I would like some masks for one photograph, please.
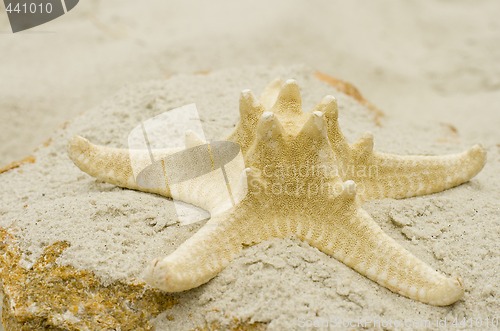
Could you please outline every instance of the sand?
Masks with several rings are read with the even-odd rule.
[[[166,326],[188,328],[206,322],[237,317],[243,320],[269,322],[269,329],[300,326],[308,318],[363,317],[440,319],[493,317],[500,307],[498,301],[499,230],[498,177],[500,116],[497,108],[500,97],[500,25],[496,17],[498,1],[408,2],[395,4],[389,1],[309,4],[282,2],[225,3],[219,7],[177,1],[151,4],[85,1],[64,17],[25,34],[0,34],[2,61],[0,65],[0,166],[24,157],[52,135],[52,145],[36,153],[37,163],[1,176],[0,227],[15,226],[28,252],[27,267],[45,245],[62,238],[73,242],[60,261],[95,271],[103,281],[136,277],[144,264],[152,257],[170,252],[198,227],[177,229],[162,198],[119,189],[93,181],[71,166],[63,151],[67,136],[75,131],[99,143],[123,147],[129,129],[143,116],[144,104],[155,92],[163,95],[150,111],[159,111],[195,100],[206,110],[212,133],[228,130],[236,119],[238,90],[251,87],[257,91],[278,71],[298,77],[309,107],[332,89],[310,78],[310,67],[354,82],[367,98],[386,112],[381,129],[375,126],[368,111],[346,97],[343,126],[351,140],[366,130],[374,131],[378,150],[402,153],[445,153],[458,151],[480,141],[488,150],[489,162],[479,177],[459,188],[428,197],[407,200],[374,202],[366,206],[385,231],[422,259],[448,274],[461,274],[468,290],[463,301],[450,308],[433,308],[394,295],[323,254],[292,240],[265,243],[249,249],[210,284],[181,296],[180,304],[157,318],[158,330]],[[236,68],[207,76],[187,74],[223,68]],[[286,66],[276,71],[243,67],[250,65]],[[0,29],[9,32],[5,16],[1,15]],[[69,119],[72,124],[64,131],[54,131]],[[92,232],[94,241],[84,240],[81,234]],[[305,63],[308,67],[289,67],[293,63]],[[207,314],[188,315],[202,308]],[[130,85],[113,97],[109,97],[126,84]],[[134,84],[152,79],[163,79],[152,83]],[[21,209],[26,200],[31,208]]]

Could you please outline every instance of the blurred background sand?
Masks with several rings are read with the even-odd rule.
[[[448,123],[481,139],[481,127],[487,124],[500,126],[499,117],[475,116],[478,111],[484,114],[498,114],[500,95],[500,37],[500,1],[359,1],[213,1],[209,2],[177,1],[139,2],[85,0],[67,14],[53,21],[25,32],[12,34],[4,11],[0,15],[0,167],[25,156],[47,139],[55,129],[81,112],[96,105],[124,85],[150,79],[166,78],[176,73],[204,72],[220,68],[259,64],[272,65],[305,64],[332,75],[353,82],[368,99],[390,114],[397,113],[401,123],[427,120]],[[454,111],[450,119],[444,109]]]

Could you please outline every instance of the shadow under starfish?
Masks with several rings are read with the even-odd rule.
[[[273,238],[297,237],[347,265],[361,274],[396,293],[428,304],[440,306],[452,304],[463,296],[464,288],[460,279],[447,277],[412,255],[384,232],[361,206],[363,201],[384,198],[405,198],[435,193],[460,185],[478,174],[486,162],[486,152],[479,144],[460,154],[440,156],[403,156],[373,152],[373,137],[369,133],[353,144],[348,143],[339,128],[337,102],[333,96],[327,96],[309,114],[302,111],[299,87],[294,80],[276,80],[267,86],[258,103],[250,91],[243,91],[240,100],[240,120],[234,131],[227,139],[240,146],[246,168],[239,174],[237,168],[228,169],[230,176],[239,176],[240,180],[233,193],[240,197],[234,206],[226,206],[223,197],[227,188],[216,180],[215,172],[177,184],[174,191],[170,185],[156,185],[157,181],[165,184],[165,171],[149,172],[146,182],[138,183],[131,166],[131,161],[147,164],[150,159],[147,151],[131,151],[94,145],[77,135],[69,144],[69,156],[81,170],[99,179],[122,187],[154,193],[191,203],[211,212],[212,218],[195,234],[165,258],[153,261],[146,272],[145,279],[150,285],[169,292],[184,291],[204,284],[214,277],[237,256],[243,248]],[[211,146],[189,131],[186,135],[186,147]],[[156,160],[170,153],[152,150]]]

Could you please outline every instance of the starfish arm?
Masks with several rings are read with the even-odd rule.
[[[353,146],[353,167],[346,172],[352,172],[349,177],[358,184],[359,192],[364,199],[394,198],[399,199],[435,193],[457,186],[468,181],[479,173],[486,163],[486,152],[483,147],[477,145],[462,153],[442,156],[403,156],[371,152],[369,138],[365,137]]]
[[[223,173],[222,169],[216,169],[210,172],[194,178],[178,183],[169,185],[171,196],[174,200],[178,200],[192,204],[210,212],[212,216],[232,208],[233,204],[238,202],[245,195],[245,189],[242,182],[245,177],[245,172],[242,173],[240,168],[230,163],[225,166]]]
[[[316,110],[324,113],[327,123],[329,140],[338,160],[340,175],[345,180],[352,180],[357,183],[360,196],[364,200],[384,198],[405,198],[435,193],[457,186],[468,181],[480,172],[486,163],[486,151],[482,146],[476,145],[467,151],[458,154],[439,156],[402,156],[375,152],[372,134],[366,133],[355,144],[349,144],[339,127],[338,118],[338,109],[335,97],[327,96],[316,106]]]
[[[333,221],[329,226],[324,226],[321,230],[322,235],[313,240],[309,240],[309,243],[347,265],[363,275],[394,292],[415,300],[438,306],[450,305],[460,299],[463,295],[464,291],[461,281],[456,278],[449,278],[438,272],[407,251],[394,240],[384,233],[381,229],[364,210],[357,208],[349,219],[342,220],[341,212],[333,216],[341,218]]]
[[[244,167],[235,160],[225,165],[224,172],[219,168],[205,174],[177,183],[168,182],[173,178],[167,176],[163,162],[158,162],[153,166],[142,172],[140,177],[137,177],[133,170],[132,163],[138,169],[143,169],[152,164],[149,151],[128,149],[119,149],[96,145],[81,137],[77,136],[69,142],[69,158],[83,171],[99,180],[122,187],[157,194],[192,204],[213,213],[229,209],[231,205],[231,197],[234,201],[240,190],[241,183],[236,182],[242,178],[241,169]],[[191,132],[186,132],[186,144],[188,148],[205,144]],[[152,156],[154,160],[161,160],[168,155],[180,151],[178,150],[152,150]],[[226,180],[230,180],[233,191],[229,192]]]
[[[77,167],[91,176],[97,179],[120,187],[136,190],[159,194],[166,197],[172,197],[168,186],[149,188],[142,187],[137,183],[132,166],[132,162],[137,165],[141,165],[145,167],[151,163],[151,158],[148,151],[111,148],[92,144],[86,139],[79,136],[75,136],[70,141],[68,147],[68,155]],[[173,152],[171,151],[161,150],[153,151],[153,155],[155,159],[159,159]]]
[[[161,260],[156,259],[149,265],[144,274],[145,281],[152,286],[168,292],[180,292],[197,287],[207,282],[220,272],[241,252],[244,242],[245,231],[241,225],[244,213],[237,212],[233,209],[210,219],[200,230],[182,244],[172,253]]]

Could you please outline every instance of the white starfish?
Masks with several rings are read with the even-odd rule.
[[[405,198],[439,192],[468,181],[482,169],[486,160],[486,151],[478,145],[460,154],[441,156],[402,156],[373,152],[373,135],[365,134],[356,144],[348,144],[338,125],[338,112],[335,97],[328,96],[310,113],[302,112],[299,88],[294,80],[283,82],[278,80],[268,85],[258,103],[250,91],[243,91],[240,100],[240,121],[227,140],[238,144],[241,148],[246,166],[235,192],[239,197],[234,207],[221,209],[223,191],[227,189],[214,182],[214,173],[176,184],[174,197],[212,211],[212,217],[200,230],[168,256],[151,264],[145,276],[148,283],[165,291],[174,292],[187,290],[205,283],[214,277],[247,246],[273,238],[295,237],[308,243],[390,290],[410,298],[434,305],[448,305],[460,299],[464,290],[460,278],[449,278],[438,272],[414,256],[385,234],[361,206],[363,200],[383,198]],[[130,155],[138,162],[148,163],[149,157],[145,151],[130,154],[127,150],[94,145],[80,137],[74,137],[69,146],[69,156],[79,168],[98,179],[123,187],[160,194],[171,198],[173,189],[165,184],[166,169],[156,167],[146,173],[140,186],[132,172]],[[202,146],[211,147],[189,132],[186,137],[186,147]],[[162,158],[166,152],[154,152],[156,160]]]

